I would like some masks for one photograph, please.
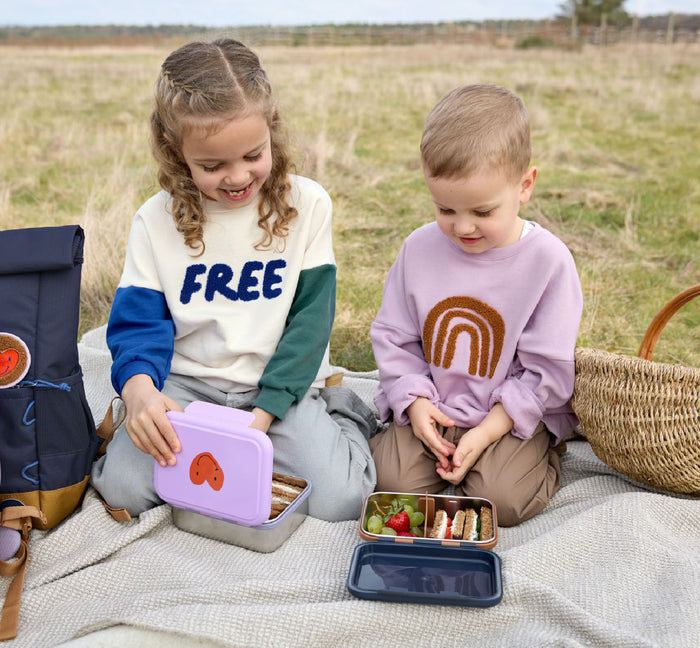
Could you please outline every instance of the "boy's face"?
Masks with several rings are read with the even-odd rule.
[[[537,169],[532,166],[517,183],[510,180],[500,170],[484,169],[465,178],[434,178],[425,173],[425,180],[435,205],[437,223],[442,233],[467,253],[478,254],[490,249],[507,246],[519,240],[524,223],[518,216],[520,204],[528,201],[534,187]]]

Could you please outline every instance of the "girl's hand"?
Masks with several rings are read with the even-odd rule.
[[[176,465],[176,455],[181,449],[180,442],[166,415],[169,410],[183,411],[179,405],[156,389],[150,376],[142,373],[133,376],[124,384],[121,397],[126,407],[126,430],[134,445],[141,451],[151,455],[161,466]]]
[[[266,434],[275,417],[267,411],[257,407],[254,407],[252,411],[255,417],[249,427],[251,427],[259,430]]]
[[[414,435],[422,441],[435,455],[438,459],[438,465],[448,468],[450,464],[447,458],[452,455],[456,448],[454,444],[445,440],[438,430],[437,425],[449,427],[454,425],[454,421],[442,412],[429,400],[423,397],[418,397],[406,410],[409,417]]]

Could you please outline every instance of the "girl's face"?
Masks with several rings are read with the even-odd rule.
[[[194,183],[207,197],[233,209],[249,205],[254,201],[271,172],[272,162],[270,131],[266,119],[259,113],[252,113],[246,116],[225,122],[215,133],[204,127],[194,129],[184,137],[182,145],[182,154],[190,170]]]

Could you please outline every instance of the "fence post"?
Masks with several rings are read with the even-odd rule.
[[[571,19],[571,38],[575,43],[578,39],[578,35],[577,16],[574,10]]]
[[[632,26],[630,39],[632,43],[637,43],[638,41],[639,20],[639,16],[635,13],[632,17]]]
[[[601,45],[605,47],[608,43],[607,35],[607,17],[608,19],[607,13],[601,13]]]
[[[674,13],[670,12],[669,14],[666,35],[666,44],[672,44],[674,39]]]

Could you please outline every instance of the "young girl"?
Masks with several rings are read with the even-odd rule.
[[[162,65],[155,89],[155,107],[151,117],[152,142],[162,189],[137,211],[129,237],[125,265],[110,315],[106,338],[113,357],[112,383],[126,405],[127,419],[93,469],[92,483],[111,507],[127,509],[132,516],[161,503],[153,487],[153,457],[162,465],[174,465],[181,445],[165,414],[198,399],[254,412],[252,426],[268,434],[274,446],[274,470],[306,478],[311,484],[309,515],[331,521],[357,518],[363,498],[374,489],[376,476],[367,441],[377,428],[373,414],[350,389],[324,386],[332,372],[328,358],[328,345],[334,315],[336,272],[331,236],[331,201],[326,191],[312,180],[290,174],[290,161],[270,84],[257,56],[238,41],[223,39],[208,43],[190,43],[173,52]]]

